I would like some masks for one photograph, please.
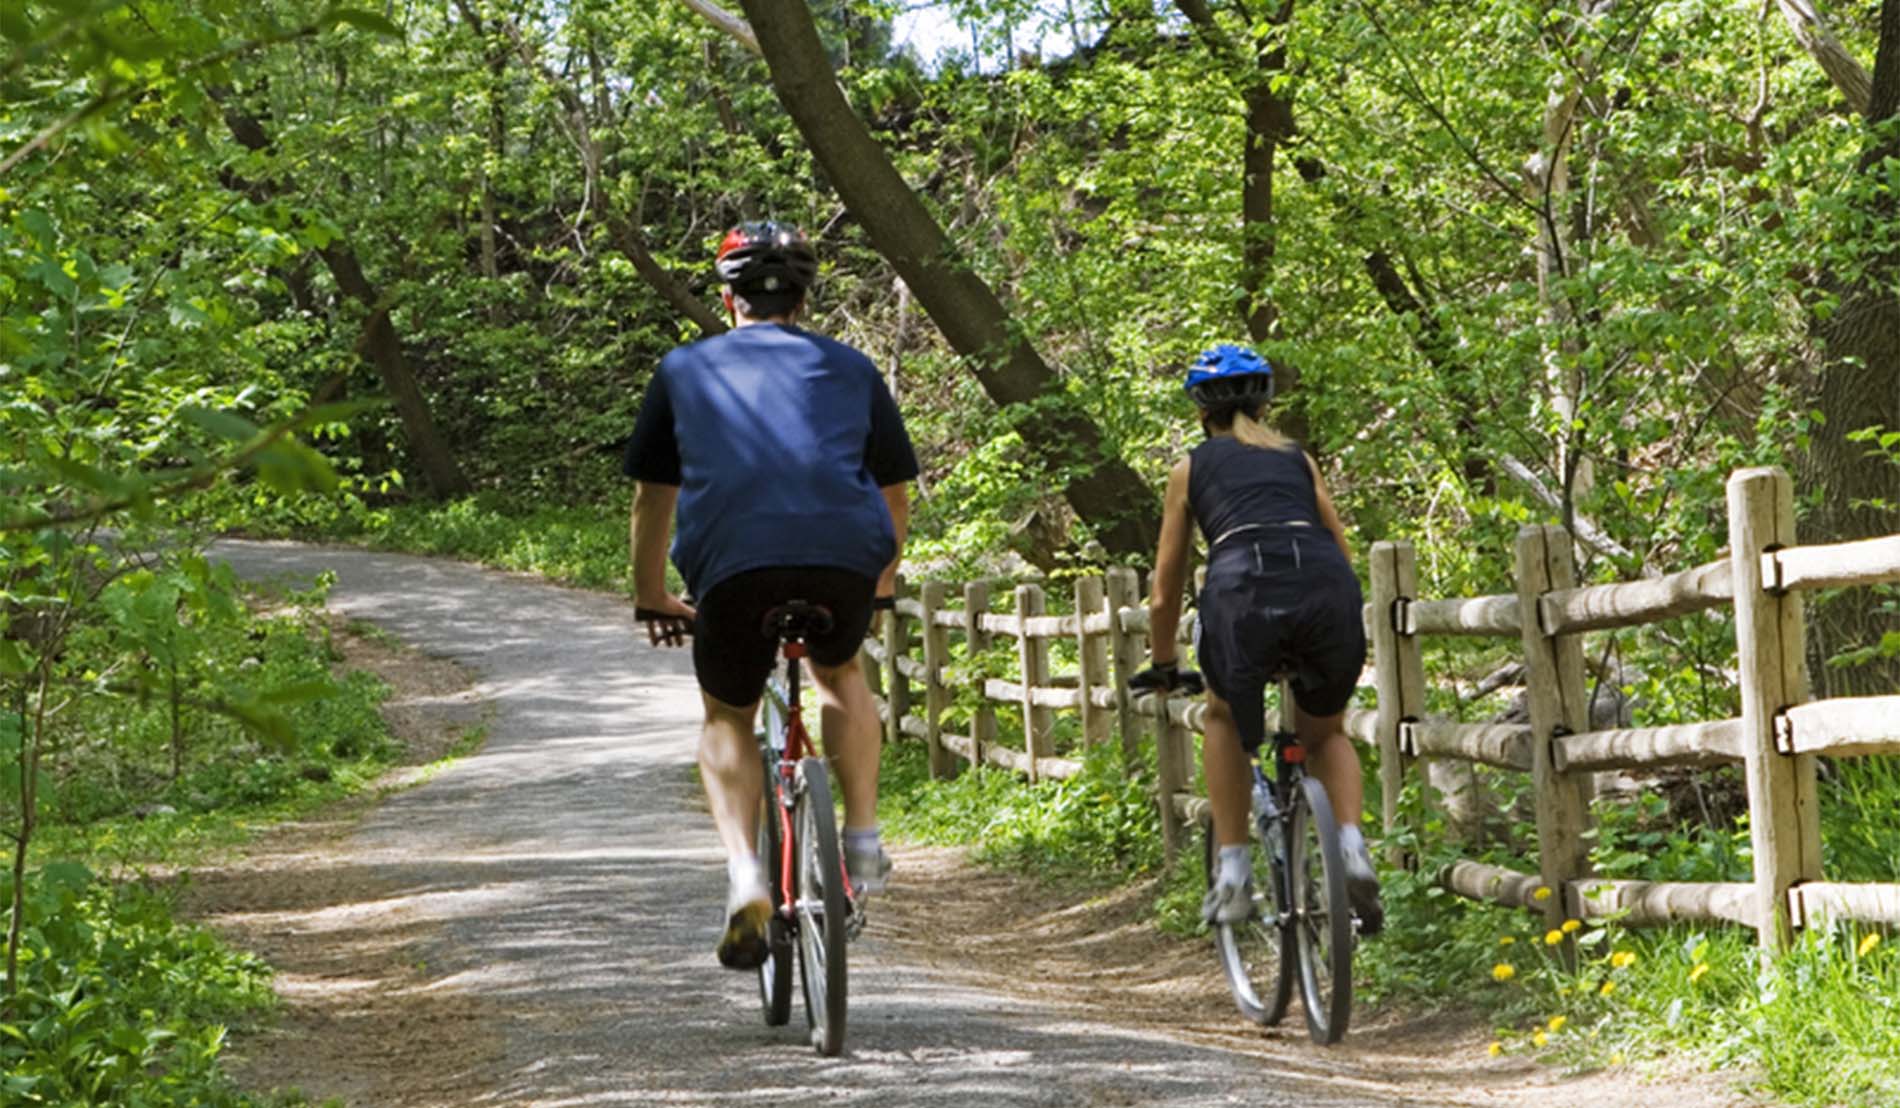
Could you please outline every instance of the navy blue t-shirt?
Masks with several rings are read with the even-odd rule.
[[[693,595],[702,597],[737,572],[766,567],[811,566],[843,568],[875,579],[897,554],[893,524],[880,489],[916,478],[919,466],[896,404],[870,359],[843,343],[778,323],[748,325],[675,349],[663,359],[647,390],[625,458],[625,474],[639,481],[680,487],[672,558]]]

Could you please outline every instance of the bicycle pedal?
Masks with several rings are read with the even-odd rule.
[[[854,902],[847,913],[845,924],[845,932],[847,940],[856,940],[862,932],[865,926],[867,917],[863,909]]]

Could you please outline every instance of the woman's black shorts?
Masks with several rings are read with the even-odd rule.
[[[775,661],[777,644],[763,629],[764,616],[772,608],[792,600],[802,600],[829,609],[834,623],[829,632],[807,640],[809,656],[818,666],[841,666],[856,656],[871,621],[875,579],[832,567],[771,567],[742,572],[720,582],[697,602],[692,656],[699,685],[709,695],[727,705],[744,708],[759,700]]]
[[[1306,534],[1279,529],[1255,541],[1229,540],[1214,551],[1201,595],[1196,631],[1196,656],[1209,687],[1232,707],[1241,738],[1252,749],[1264,739],[1264,689],[1278,672],[1290,672],[1296,704],[1309,716],[1326,716],[1341,713],[1352,697],[1366,657],[1362,592],[1352,570],[1330,535],[1322,531]]]

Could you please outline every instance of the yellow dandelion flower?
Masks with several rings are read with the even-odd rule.
[[[1610,1062],[1611,1065],[1622,1065],[1625,1059],[1625,1055],[1621,1052],[1616,1052],[1611,1055]]]
[[[1562,923],[1561,930],[1566,933],[1574,933],[1581,929],[1581,921],[1574,919],[1567,919]]]
[[[1861,940],[1857,948],[1857,955],[1864,957],[1872,951],[1881,942],[1881,935],[1877,932],[1868,932]]]
[[[1549,899],[1552,894],[1551,889],[1547,886],[1540,885],[1532,892],[1532,898],[1537,901],[1541,902]]]
[[[1517,940],[1515,936],[1506,935],[1499,938],[1499,945],[1504,946],[1513,945]]]
[[[1710,967],[1708,963],[1704,962],[1700,962],[1691,970],[1688,976],[1689,982],[1694,983],[1709,972]]]
[[[1497,963],[1490,972],[1495,980],[1501,982],[1510,981],[1515,975],[1515,966],[1510,963]]]
[[[1564,933],[1557,929],[1551,929],[1545,935],[1544,940],[1547,945],[1556,945],[1562,942],[1564,937]]]
[[[1503,1053],[1504,1049],[1503,1044],[1499,1041],[1492,1041],[1487,1048],[1488,1054],[1492,1057],[1498,1057]]]
[[[1612,980],[1605,980],[1602,984],[1599,990],[1600,995],[1606,997],[1612,994],[1616,987],[1616,982]]]
[[[1532,1039],[1533,1044],[1537,1047],[1545,1047],[1548,1043],[1548,1036],[1542,1029],[1533,1034]]]
[[[1563,1015],[1558,1015],[1550,1018],[1547,1024],[1549,1032],[1554,1033],[1560,1032],[1567,1022],[1567,1017]]]
[[[1611,956],[1610,963],[1613,968],[1622,969],[1634,964],[1637,959],[1636,953],[1629,951],[1617,951]]]

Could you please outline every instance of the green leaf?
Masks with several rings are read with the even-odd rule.
[[[335,693],[337,689],[335,682],[325,679],[313,679],[272,689],[260,695],[258,699],[260,703],[271,705],[283,705],[313,701]]]
[[[0,675],[17,676],[28,672],[31,666],[15,642],[11,640],[0,639]]]
[[[391,37],[402,37],[402,29],[386,18],[376,13],[360,9],[343,8],[329,12],[329,19],[337,24],[345,24],[374,33]]]
[[[233,441],[247,441],[260,433],[260,428],[248,420],[229,412],[187,405],[178,409],[178,415],[190,423],[219,437]]]
[[[51,863],[41,868],[38,879],[43,887],[55,890],[81,891],[95,880],[95,876],[89,868],[78,862],[65,861]]]

